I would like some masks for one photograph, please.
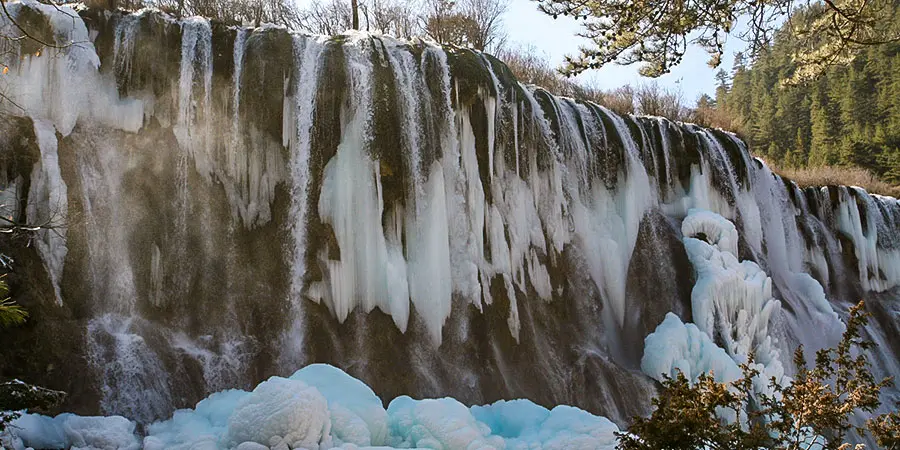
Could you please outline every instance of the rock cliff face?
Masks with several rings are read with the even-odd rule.
[[[656,387],[640,370],[644,339],[671,312],[692,322],[697,276],[682,242],[682,222],[690,209],[713,210],[736,224],[738,259],[754,261],[771,277],[771,296],[782,304],[766,330],[791,373],[790,354],[799,343],[813,349],[837,342],[841,329],[836,316],[863,297],[876,315],[869,329],[878,374],[899,375],[900,202],[842,185],[804,190],[773,173],[732,134],[652,117],[621,117],[595,104],[574,101],[516,81],[504,64],[489,55],[360,33],[330,37],[295,35],[279,28],[235,29],[194,17],[178,21],[156,11],[133,13],[49,8],[30,1],[8,5],[17,18],[64,48],[55,49],[5,43],[6,92],[17,105],[0,126],[0,176],[11,214],[27,222],[52,224],[29,241],[6,239],[3,251],[16,260],[10,278],[14,297],[34,313],[27,328],[1,331],[0,371],[70,393],[65,409],[83,413],[116,413],[149,423],[224,387],[250,387],[271,374],[289,374],[308,362],[329,362],[367,383],[382,397],[451,395],[470,405],[523,396],[545,405],[573,404],[618,421],[646,410]]]

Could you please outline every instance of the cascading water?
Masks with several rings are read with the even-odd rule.
[[[848,187],[800,188],[770,171],[734,134],[656,118],[620,116],[598,105],[560,97],[516,81],[504,64],[485,54],[359,33],[330,37],[297,35],[273,26],[241,30],[195,17],[177,21],[155,10],[130,14],[50,8],[29,0],[9,4],[14,15],[45,18],[34,22],[56,39],[77,42],[53,57],[20,46],[2,62],[12,68],[4,81],[30,125],[13,129],[0,151],[32,156],[28,184],[15,181],[22,171],[4,161],[5,181],[28,190],[28,220],[43,220],[53,208],[68,220],[56,233],[39,233],[35,244],[47,274],[30,277],[49,284],[56,297],[27,305],[40,320],[25,338],[47,345],[65,339],[70,357],[55,351],[34,355],[41,364],[25,364],[20,355],[1,349],[3,373],[73,392],[69,410],[124,414],[147,424],[222,388],[249,386],[272,374],[288,374],[309,362],[330,362],[368,383],[381,397],[452,395],[470,404],[523,396],[545,405],[571,403],[619,422],[647,410],[655,389],[652,379],[640,371],[645,338],[665,320],[657,335],[722,347],[725,357],[739,360],[751,350],[764,353],[767,373],[791,375],[791,353],[798,343],[814,349],[834,343],[842,329],[838,319],[857,298],[868,299],[876,317],[867,331],[880,345],[872,350],[879,375],[898,375],[900,343],[894,340],[900,295],[900,202]],[[69,379],[55,378],[45,365],[64,365]]]

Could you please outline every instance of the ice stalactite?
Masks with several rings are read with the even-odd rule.
[[[40,161],[35,165],[31,175],[31,188],[28,194],[28,201],[26,211],[29,226],[37,229],[34,242],[47,270],[55,293],[57,304],[62,305],[63,301],[60,289],[67,250],[66,241],[68,222],[68,190],[60,170],[56,131],[52,123],[42,120],[34,120],[34,129],[41,155]]]
[[[423,317],[427,328],[436,343],[440,343],[443,324],[450,315],[452,283],[450,264],[449,231],[445,183],[441,160],[444,156],[440,145],[428,141],[434,137],[426,135],[428,125],[436,119],[432,110],[432,95],[425,84],[426,80],[422,66],[435,63],[434,49],[424,52],[418,61],[410,52],[393,42],[382,41],[382,47],[385,52],[392,71],[397,92],[401,97],[398,107],[403,138],[401,152],[406,155],[409,169],[410,185],[403,219],[402,230],[394,233],[397,239],[405,239],[406,274],[410,301]]]
[[[242,104],[242,98],[256,99],[256,95],[245,91],[259,89],[260,80],[245,77],[245,68],[259,71],[260,61],[267,49],[263,32],[240,29],[235,33],[231,90],[231,118],[227,117],[227,108],[210,99],[211,93],[207,91],[203,116],[197,118],[196,127],[201,130],[207,129],[205,148],[211,166],[207,170],[222,183],[233,211],[234,218],[250,228],[268,223],[272,217],[272,206],[278,185],[288,180],[288,165],[283,155],[284,147],[289,146],[285,137],[295,129],[296,125],[286,123],[290,114],[284,111],[283,132],[278,136],[272,136],[260,129],[257,120],[248,120],[258,106],[252,100],[249,105]],[[291,82],[286,73],[278,79],[284,99],[282,108],[288,108],[288,94]],[[205,81],[214,71],[211,57],[203,64]],[[215,127],[229,122],[230,118],[231,134],[217,133]],[[198,47],[199,58],[207,55],[202,47]],[[191,39],[186,33],[183,37],[183,46]],[[201,29],[200,38],[205,38],[205,29]],[[182,64],[182,74],[186,70]]]
[[[182,25],[181,65],[180,69],[177,122],[173,130],[181,147],[191,156],[198,172],[208,178],[213,170],[211,158],[211,125],[209,119],[212,112],[212,32],[208,20],[198,17],[185,19]]]
[[[582,186],[590,186],[590,193],[582,204],[577,203],[571,206],[579,241],[585,246],[583,252],[589,263],[593,278],[599,289],[606,294],[605,299],[609,304],[614,321],[610,323],[622,326],[625,312],[625,279],[637,238],[639,226],[653,199],[649,179],[639,158],[637,146],[623,119],[601,107],[601,112],[614,124],[614,129],[604,130],[608,134],[616,133],[623,144],[624,159],[615,188],[611,190],[598,180],[582,180]],[[585,159],[590,158],[588,148],[580,148],[580,157]],[[575,126],[574,120],[570,126]]]
[[[397,210],[389,218],[387,229],[381,226],[385,207],[382,195],[382,169],[367,152],[372,114],[372,64],[368,54],[372,49],[370,40],[361,35],[343,49],[348,60],[348,81],[352,93],[350,105],[342,117],[341,140],[335,155],[325,166],[318,207],[318,211],[323,222],[331,227],[341,253],[340,260],[331,259],[324,253],[319,257],[327,263],[329,285],[312,287],[321,293],[319,300],[327,303],[340,322],[358,305],[366,313],[376,307],[390,314],[399,328],[405,331],[409,315],[409,294],[405,260],[398,231],[402,231]]]
[[[316,102],[316,92],[319,87],[318,80],[321,72],[320,59],[325,46],[324,38],[310,38],[295,36],[293,40],[294,48],[294,66],[296,70],[294,97],[285,99],[284,132],[283,144],[290,149],[289,171],[291,182],[291,204],[289,212],[290,228],[292,238],[290,303],[294,319],[284,338],[289,360],[302,358],[303,330],[302,307],[302,296],[305,288],[308,210],[309,206],[310,178],[311,140]]]

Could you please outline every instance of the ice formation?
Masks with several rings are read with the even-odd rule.
[[[10,435],[0,436],[0,446],[7,445],[14,450],[23,450],[27,448],[46,449],[68,449],[73,448],[107,450],[137,450],[141,448],[140,442],[135,433],[136,423],[120,416],[100,417],[84,417],[66,413],[53,418],[34,414],[27,414],[15,420],[10,426]]]
[[[119,99],[113,82],[100,76],[98,69],[100,62],[84,22],[78,19],[78,13],[69,7],[57,7],[32,0],[25,0],[18,2],[11,2],[9,8],[10,17],[16,18],[32,9],[48,19],[53,43],[61,48],[34,48],[32,53],[24,46],[3,44],[10,47],[2,56],[4,66],[11,68],[4,76],[4,90],[9,93],[9,101],[0,106],[9,113],[20,114],[50,122],[55,129],[64,136],[70,134],[78,122],[87,120],[124,130],[135,131],[141,128],[143,117],[143,103],[139,100]],[[5,14],[0,21],[0,32],[6,36],[17,36],[21,34]]]
[[[336,445],[345,443],[363,446],[381,446],[387,441],[388,429],[388,418],[381,401],[367,385],[332,366],[325,364],[312,364],[293,374],[290,378],[304,382],[320,391],[327,401],[332,421],[331,429]]]
[[[729,354],[715,343],[707,334],[691,323],[685,324],[673,313],[668,313],[662,323],[645,340],[644,353],[641,362],[641,371],[659,381],[664,381],[664,375],[674,378],[679,371],[690,380],[696,380],[702,373],[711,373],[717,382],[731,382],[741,378],[741,370]]]
[[[733,223],[711,211],[690,209],[682,224],[683,243],[698,278],[691,293],[693,322],[685,324],[673,313],[669,313],[655,331],[646,337],[641,367],[645,374],[662,381],[662,375],[673,376],[679,371],[692,381],[702,373],[712,372],[718,382],[735,382],[741,375],[740,364],[747,363],[750,355],[754,355],[754,365],[762,374],[755,380],[756,390],[769,392],[769,380],[773,378],[781,383],[789,382],[787,368],[790,362],[783,359],[778,334],[785,318],[780,303],[772,295],[772,279],[753,261],[738,261],[738,233]],[[826,299],[822,287],[810,276],[794,280],[794,286],[803,286],[809,303],[827,309],[826,318],[837,320]],[[826,320],[823,325],[831,327],[831,320]]]
[[[198,403],[194,409],[176,411],[172,418],[149,426],[142,445],[145,450],[231,449],[245,450],[396,448],[510,450],[611,450],[615,448],[617,427],[610,421],[570,406],[558,406],[550,411],[527,400],[498,401],[492,405],[467,407],[452,398],[415,400],[405,396],[395,398],[385,411],[381,400],[364,383],[329,365],[315,364],[300,370],[289,378],[273,377],[257,386],[252,392],[233,390],[218,392]],[[81,417],[66,413],[55,418],[27,413],[12,423],[9,433],[2,437],[13,450],[32,448],[60,449],[72,447],[128,450],[141,448],[135,432],[135,423],[121,417]]]
[[[763,380],[774,378],[780,380],[785,374],[775,329],[780,319],[781,303],[772,296],[772,280],[752,261],[738,261],[736,253],[738,236],[733,225],[720,216],[706,212],[691,210],[682,225],[685,247],[698,277],[691,294],[694,325],[710,339],[720,343],[730,357],[743,364],[751,353],[755,355],[755,362],[763,366]],[[705,236],[710,242],[703,241]]]
[[[50,122],[39,119],[34,121],[34,128],[41,154],[40,162],[35,165],[31,176],[32,186],[28,194],[26,214],[30,226],[38,228],[35,244],[44,262],[56,295],[57,304],[61,305],[63,300],[60,291],[63,267],[67,251],[66,243],[68,208],[68,198],[67,187],[61,175],[58,152],[58,146],[55,128]]]

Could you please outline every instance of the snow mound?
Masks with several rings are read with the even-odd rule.
[[[645,338],[645,348],[640,367],[644,373],[659,381],[663,381],[663,375],[674,377],[679,370],[690,380],[694,381],[703,373],[712,372],[715,380],[719,382],[731,382],[741,378],[741,370],[725,350],[715,344],[708,335],[693,324],[684,324],[674,313],[668,313],[656,330]]]
[[[505,448],[503,438],[499,436],[490,436],[490,427],[477,421],[466,406],[451,398],[415,400],[405,395],[394,399],[388,407],[391,435],[391,445],[398,448],[462,449],[477,450],[499,450]]]
[[[12,448],[17,450],[26,448],[59,449],[73,448],[99,450],[137,450],[141,447],[135,432],[136,423],[120,416],[100,417],[84,417],[66,413],[52,418],[46,416],[26,414],[9,424],[14,433]]]
[[[607,419],[570,406],[558,406],[550,410],[527,400],[498,401],[492,405],[467,407],[453,398],[415,400],[406,396],[395,398],[386,411],[380,398],[365,384],[337,368],[323,364],[313,364],[287,378],[273,377],[259,384],[252,392],[229,390],[216,393],[198,403],[195,408],[176,411],[170,419],[149,425],[142,443],[145,450],[287,450],[298,449],[321,450],[333,449],[354,450],[402,448],[488,450],[522,449],[535,450],[611,450],[615,448],[617,427]],[[135,423],[121,417],[82,417],[66,414],[53,418],[27,413],[16,421],[8,433],[0,437],[15,450],[25,450],[29,447],[59,449],[66,448],[138,450],[141,446],[135,432]]]
[[[191,444],[206,441],[216,445],[220,436],[224,435],[227,430],[230,416],[241,400],[250,394],[246,391],[236,390],[229,390],[215,393],[198,403],[194,410],[186,409],[176,411],[171,419],[150,425],[148,429],[149,436],[144,439],[144,450],[182,449],[186,450],[191,448]]]
[[[274,446],[286,443],[292,448],[305,448],[318,447],[320,442],[327,441],[330,433],[331,423],[326,399],[318,390],[299,380],[273,377],[256,387],[251,394],[241,398],[228,421],[228,429],[226,441],[236,445],[245,442],[252,442]]]
[[[335,445],[347,443],[363,446],[376,445],[384,445],[388,435],[388,418],[381,399],[364,383],[352,377],[341,370],[326,364],[312,364],[300,370],[289,378],[301,381],[317,389],[326,398],[331,415],[331,429]]]
[[[505,438],[506,449],[615,449],[617,426],[606,418],[598,417],[579,409],[564,405],[555,407],[552,411],[527,400],[502,401],[486,406],[473,406],[471,410],[474,417],[479,421],[489,426],[492,434]]]

